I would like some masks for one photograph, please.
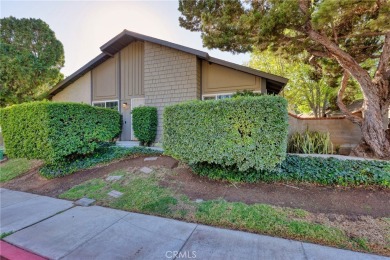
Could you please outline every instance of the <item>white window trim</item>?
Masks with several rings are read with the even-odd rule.
[[[214,97],[215,100],[217,100],[217,96],[228,95],[232,95],[235,93],[217,93],[215,94],[208,94],[202,95],[202,99],[203,101],[205,97]]]
[[[120,109],[119,105],[120,106],[119,100],[101,100],[99,101],[94,101],[92,102],[92,106],[94,106],[94,104],[99,103],[104,103],[105,105],[104,109],[105,107],[106,109],[106,103],[109,102],[116,102],[118,103],[118,111],[120,111],[119,109]]]
[[[206,100],[203,98],[208,97],[214,97],[215,100],[217,100],[217,96],[229,95],[233,95],[237,92],[232,92],[228,93],[220,93],[210,94],[206,94],[202,95],[202,100]],[[253,91],[253,93],[261,93],[261,90],[255,90],[257,91]]]

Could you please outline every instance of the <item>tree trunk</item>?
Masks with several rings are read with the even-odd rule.
[[[383,124],[383,110],[387,108],[390,101],[390,76],[388,76],[390,70],[388,65],[390,57],[390,32],[386,34],[385,40],[382,52],[374,79],[372,79],[367,71],[362,68],[352,56],[345,52],[337,45],[326,37],[311,28],[311,24],[307,23],[306,27],[308,36],[313,40],[323,45],[333,58],[336,59],[343,69],[356,79],[360,86],[364,96],[364,103],[363,108],[364,112],[363,119],[361,123],[361,129],[364,141],[353,150],[353,154],[366,157],[371,156],[383,159],[390,159],[390,141],[387,137],[386,130]],[[301,9],[305,12],[306,2],[301,0]],[[371,150],[371,153],[366,153],[364,146]]]
[[[390,141],[386,135],[386,129],[383,124],[382,110],[380,104],[379,95],[372,93],[376,89],[377,89],[375,85],[365,89],[369,89],[373,91],[365,91],[365,95],[364,108],[364,113],[361,128],[363,139],[364,142],[360,144],[353,150],[352,154],[358,156],[366,157],[370,157],[374,156],[383,159],[390,159]],[[371,151],[371,152],[364,148],[368,145]]]

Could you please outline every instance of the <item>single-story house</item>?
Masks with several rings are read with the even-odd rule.
[[[102,53],[90,61],[53,88],[50,93],[51,101],[81,102],[95,106],[117,109],[123,116],[123,125],[121,141],[135,140],[131,127],[131,109],[143,105],[158,107],[158,124],[157,141],[161,141],[162,131],[162,116],[164,106],[188,100],[199,99],[203,100],[229,98],[234,92],[244,89],[262,93],[278,94],[289,80],[281,77],[211,57],[205,52],[130,31],[125,30],[104,44],[101,48]]]

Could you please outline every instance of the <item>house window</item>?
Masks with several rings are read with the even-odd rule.
[[[105,108],[105,102],[95,102],[91,105],[98,107],[102,107]]]
[[[225,99],[230,98],[233,96],[230,94],[226,95],[218,95],[217,94],[216,99]]]
[[[203,95],[202,99],[205,100],[216,100],[230,98],[234,95],[230,93],[228,94],[217,94],[207,95]]]
[[[202,100],[218,100],[222,99],[233,98],[231,97],[235,94],[233,93],[225,93],[221,94],[207,94],[202,96]],[[252,91],[255,93],[261,93],[261,91]]]
[[[100,107],[105,108],[113,109],[114,110],[118,110],[119,112],[119,101],[100,101],[96,102],[92,102],[92,106]]]
[[[217,98],[214,96],[203,96],[203,100],[214,100]]]

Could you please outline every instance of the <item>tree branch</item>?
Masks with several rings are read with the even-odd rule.
[[[339,63],[343,68],[345,70],[349,72],[359,83],[364,93],[370,90],[366,88],[372,84],[370,76],[367,71],[362,68],[353,57],[344,51],[337,45],[326,37],[311,28],[308,28],[307,31],[309,37],[314,41],[324,46]]]
[[[384,45],[383,46],[382,53],[380,57],[376,72],[375,74],[381,74],[383,75],[389,67],[390,55],[390,32],[388,32],[385,37]]]
[[[327,52],[320,51],[316,50],[308,50],[308,52],[314,56],[325,58],[331,58],[331,55]]]
[[[366,88],[371,85],[371,78],[367,71],[363,69],[353,57],[344,51],[336,44],[327,37],[322,35],[318,32],[313,29],[310,22],[309,17],[304,25],[304,29],[307,34],[311,40],[322,45],[338,62],[342,66],[344,70],[348,71],[359,83],[362,88],[363,92],[367,92],[370,90]],[[303,14],[307,17],[310,1],[306,0],[299,0],[299,7]]]
[[[299,8],[300,8],[303,14],[307,15],[307,12],[309,8],[310,1],[308,0],[300,0],[299,4]]]
[[[317,70],[321,70],[322,68],[318,63],[316,60],[316,56],[314,55],[312,55],[309,59],[309,63]]]
[[[345,90],[347,86],[350,75],[348,74],[345,70],[342,79],[341,86],[338,92],[337,99],[337,104],[340,109],[345,115],[346,117],[354,123],[359,125],[360,126],[362,125],[363,119],[359,117],[354,115],[349,111],[345,105],[342,100]]]

